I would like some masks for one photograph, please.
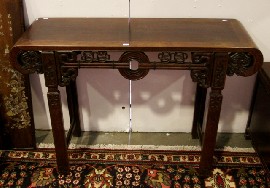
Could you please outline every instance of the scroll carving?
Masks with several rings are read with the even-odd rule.
[[[211,63],[212,59],[212,54],[210,53],[192,53],[192,64],[203,64],[204,66],[204,68],[200,69],[195,69],[191,70],[191,77],[193,81],[198,83],[201,87],[208,88],[210,85],[210,81],[211,77],[210,73],[211,71],[209,70],[210,68]]]
[[[19,56],[18,55],[19,60],[19,64],[20,64],[22,68],[30,73],[34,73],[35,72],[39,73],[43,73],[43,71],[41,57],[40,53],[36,51],[24,51],[26,52],[21,52]]]
[[[65,86],[69,85],[70,81],[75,81],[78,74],[78,69],[76,68],[67,68],[63,67],[62,69],[61,67],[61,77],[59,85],[61,86]]]
[[[158,57],[162,63],[185,63],[186,59],[188,58],[188,54],[183,52],[162,52],[158,54]]]
[[[253,61],[254,63],[252,56],[247,53],[230,53],[229,56],[229,62],[227,71],[227,75],[230,76],[234,75],[235,74],[240,76],[244,76],[246,71],[251,67],[253,66]]]
[[[58,71],[60,74],[58,75],[59,85],[61,86],[65,86],[69,85],[69,84],[71,80],[75,80],[78,74],[78,68],[66,66],[65,63],[69,64],[70,63],[76,63],[77,61],[77,53],[75,52],[57,52],[57,56],[55,57],[59,58],[56,60],[60,61],[58,63]]]
[[[65,86],[69,84],[71,80],[75,80],[78,74],[78,68],[81,68],[81,64],[85,67],[91,67],[90,63],[91,64],[98,63],[104,63],[110,61],[110,55],[106,52],[108,51],[69,51],[67,52],[57,52],[56,55],[58,61],[59,77],[59,85],[61,86]]]
[[[110,55],[105,51],[84,51],[81,53],[81,57],[80,61],[92,63],[90,62],[105,62],[110,60]]]
[[[107,51],[69,51],[67,52],[57,52],[57,56],[58,56],[61,63],[75,63],[77,62],[79,66],[80,64],[81,63],[95,63],[99,62],[100,63],[109,62],[110,60],[110,56]]]

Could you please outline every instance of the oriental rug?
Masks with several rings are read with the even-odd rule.
[[[68,175],[64,176],[57,173],[57,169],[55,161],[55,154],[53,149],[41,149],[33,151],[0,151],[0,187],[26,187],[30,188],[35,187],[68,187],[72,188],[87,187],[97,187],[106,188],[113,187],[126,188],[131,187],[135,188],[139,187],[168,188],[172,187],[177,188],[233,188],[237,187],[242,188],[265,188],[270,187],[268,171],[264,167],[259,158],[255,152],[237,152],[215,151],[215,162],[211,176],[204,179],[197,173],[198,166],[200,159],[200,151],[148,150],[90,149],[69,149],[70,165],[70,171]]]

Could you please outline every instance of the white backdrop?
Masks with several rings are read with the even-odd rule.
[[[133,131],[137,131],[172,132],[176,131],[185,132],[190,132],[192,122],[195,84],[191,80],[188,71],[151,71],[143,80],[132,82],[131,86],[132,90],[132,127]],[[131,17],[158,17],[195,18],[234,18],[240,20],[264,55],[265,61],[270,61],[270,39],[269,35],[270,23],[270,0],[264,0],[180,0],[131,0]],[[121,77],[117,70],[88,70],[84,69],[79,71],[79,75],[77,79],[81,120],[83,130],[100,131],[127,131],[129,127],[129,121],[130,117],[129,112],[129,81]],[[24,4],[25,8],[25,18],[27,25],[31,24],[35,19],[42,17],[128,17],[128,0],[32,0],[25,0]],[[234,76],[228,77],[224,93],[224,98],[220,124],[219,129],[220,132],[244,132],[247,120],[249,108],[255,76],[246,78]],[[46,94],[47,90],[44,86],[44,82],[43,75],[37,75],[33,74],[31,78],[35,123],[37,129],[50,129],[49,115],[46,100]],[[62,93],[65,127],[68,128],[69,117],[68,116],[65,92],[64,88],[60,88]]]

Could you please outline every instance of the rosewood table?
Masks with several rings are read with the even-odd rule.
[[[73,132],[78,135],[80,134],[80,125],[75,80],[78,74],[78,68],[95,68],[118,69],[122,76],[131,80],[138,80],[146,76],[150,69],[190,70],[192,79],[197,85],[192,133],[194,138],[201,137],[202,145],[201,158],[199,166],[199,174],[204,175],[209,174],[212,167],[215,144],[222,101],[222,93],[225,83],[226,75],[231,76],[235,74],[241,76],[249,76],[257,72],[263,61],[263,56],[239,21],[232,19],[182,19],[174,18],[166,19],[160,18],[150,19],[146,18],[132,19],[128,26],[128,19],[121,18],[42,18],[35,21],[12,48],[11,57],[13,64],[21,73],[28,74],[36,72],[45,74],[45,84],[48,89],[47,95],[55,146],[58,169],[61,173],[66,173],[69,169],[69,163],[67,149],[68,142],[66,138],[63,123],[61,100],[58,86],[66,86],[71,123]],[[207,116],[204,130],[202,131],[205,107],[205,103],[207,88],[211,88]],[[137,69],[130,68],[130,63],[135,61],[138,65]]]

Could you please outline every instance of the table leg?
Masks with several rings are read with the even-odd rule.
[[[199,84],[197,84],[196,95],[195,99],[194,114],[192,130],[191,134],[193,139],[202,138],[202,127],[204,116],[205,108],[205,104],[207,92],[207,88],[202,88],[204,87],[199,86]]]
[[[56,155],[57,165],[59,173],[66,174],[69,170],[69,165],[67,149],[67,145],[64,127],[63,121],[62,110],[61,100],[60,93],[57,88],[49,88],[48,95],[47,93],[49,109],[51,117],[51,123],[53,134]]]
[[[221,111],[222,100],[223,96],[221,91],[223,90],[225,83],[227,66],[228,64],[228,53],[216,53],[215,58],[212,69],[212,73],[211,89],[208,110],[207,117],[207,121],[205,127],[204,134],[203,132],[202,147],[201,158],[199,166],[199,174],[205,177],[210,175],[213,163],[213,159],[216,142],[216,138],[218,129],[218,125]]]
[[[257,92],[259,84],[259,75],[257,75],[255,83],[253,90],[252,98],[251,100],[251,104],[250,106],[248,118],[245,130],[245,139],[249,140],[251,139],[250,126],[253,113],[256,99]]]
[[[69,165],[67,147],[65,132],[64,127],[62,109],[61,98],[60,93],[58,89],[57,68],[55,62],[54,52],[42,52],[42,58],[45,80],[45,84],[48,89],[47,98],[48,96],[48,103],[51,121],[51,124],[53,133],[55,148],[57,164],[58,169],[59,173],[66,174],[69,170]]]
[[[69,85],[66,86],[67,99],[69,112],[70,118],[70,123],[71,127],[70,132],[71,130],[70,134],[74,135],[72,136],[80,137],[81,135],[81,130],[79,114],[78,107],[78,99],[77,92],[76,81],[71,80]]]
[[[211,90],[210,95],[210,100],[208,110],[206,127],[205,128],[203,137],[202,142],[202,147],[201,158],[199,168],[199,173],[203,176],[208,176],[210,173],[212,168],[213,162],[214,151],[216,143],[216,139],[221,108],[222,100],[222,95],[220,90]]]

